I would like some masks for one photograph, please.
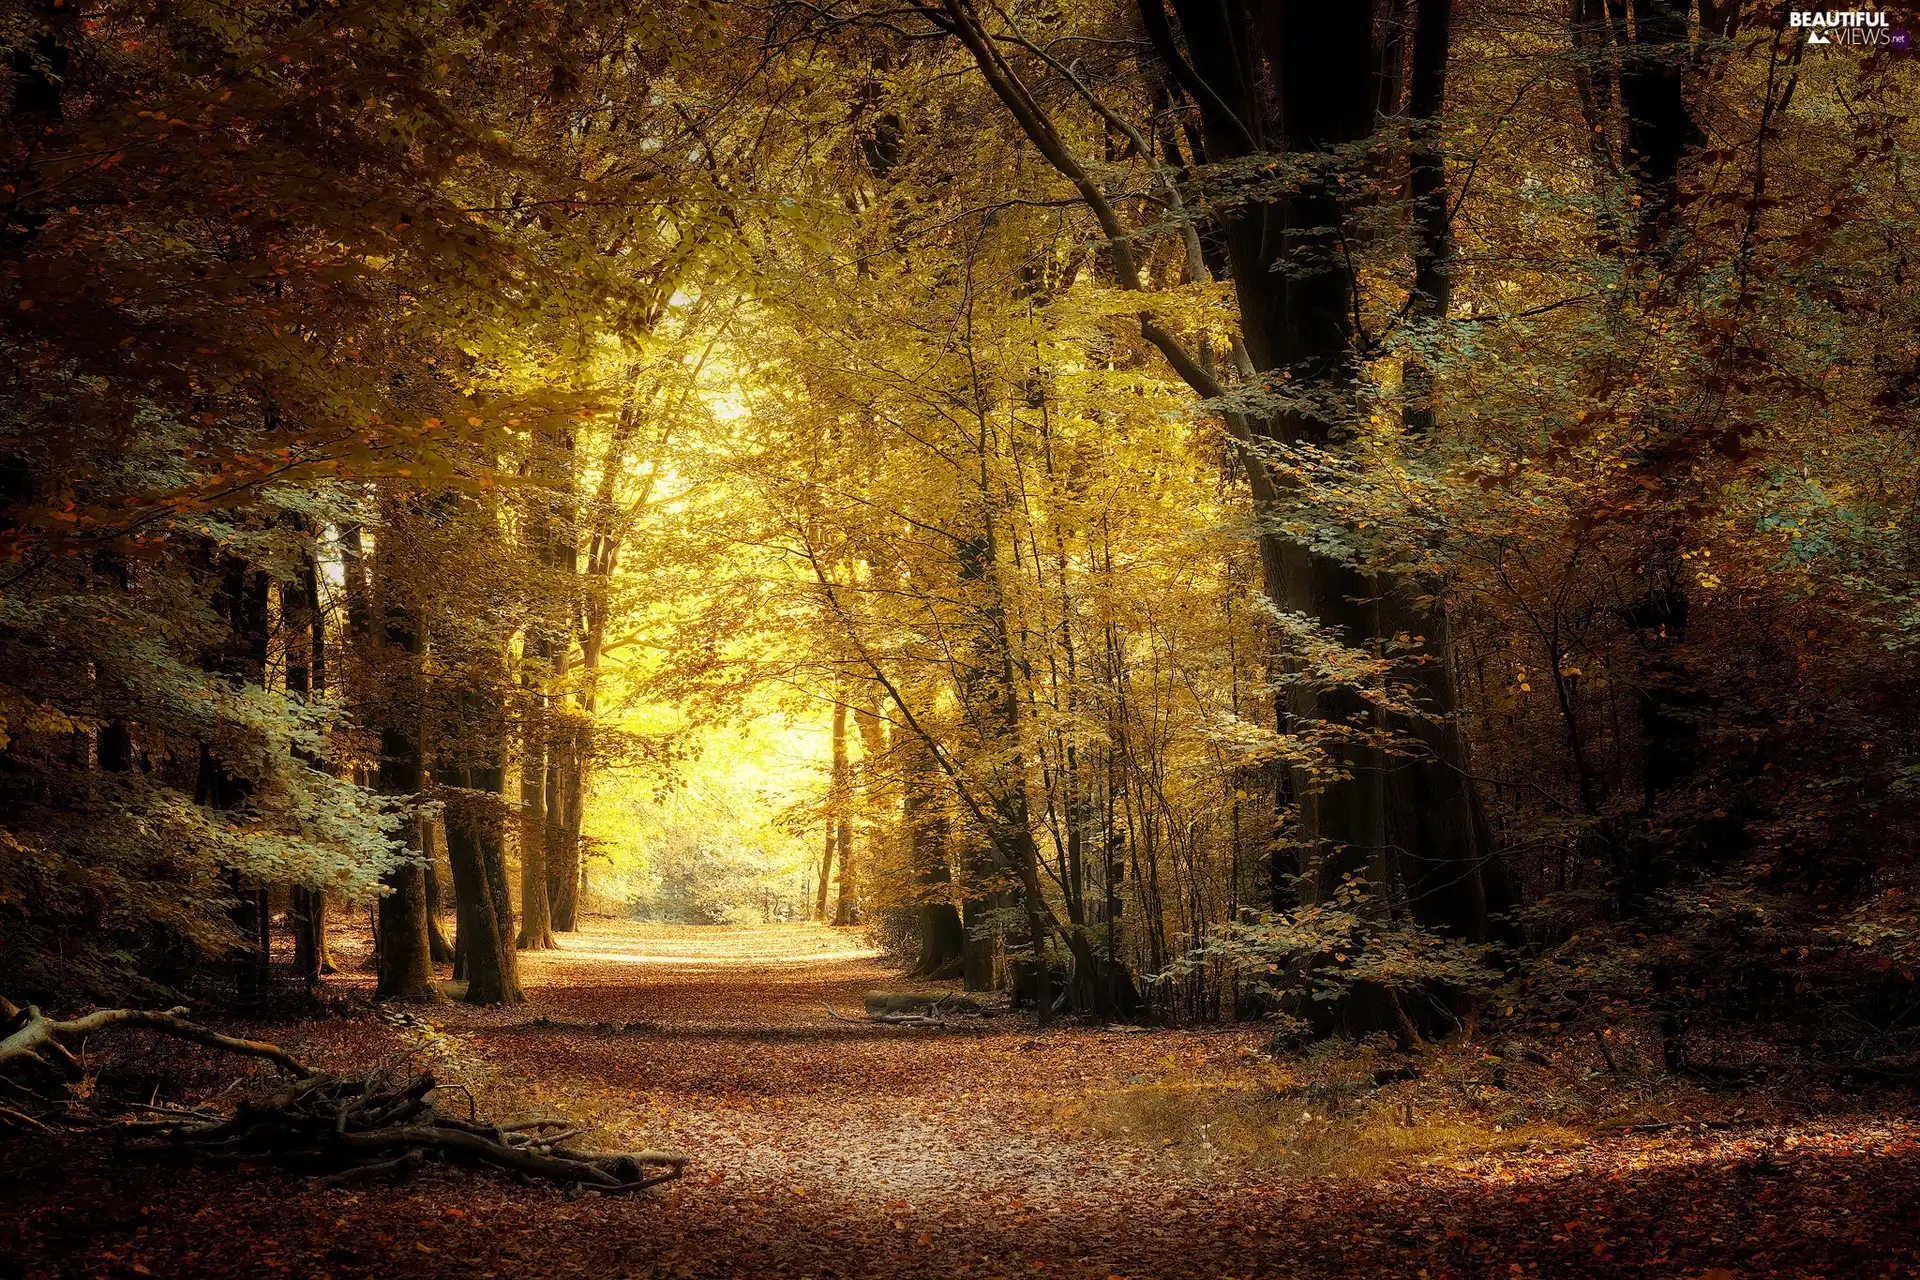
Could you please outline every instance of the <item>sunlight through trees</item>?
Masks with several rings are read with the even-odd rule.
[[[328,910],[376,913],[382,997],[434,1001],[447,959],[470,1002],[518,1002],[517,952],[552,948],[593,912],[684,922],[823,921],[861,929],[918,973],[1100,1017],[1267,1018],[1300,1033],[1385,1032],[1411,1045],[1511,1015],[1597,1025],[1626,1007],[1782,1013],[1809,990],[1863,1009],[1912,988],[1914,398],[1912,62],[1893,51],[1818,51],[1750,5],[1389,5],[908,2],[136,7],[9,9],[1,631],[6,648],[1,983],[17,995],[179,989],[218,971],[240,1000],[259,998],[276,929],[294,933],[302,979],[324,974]]]

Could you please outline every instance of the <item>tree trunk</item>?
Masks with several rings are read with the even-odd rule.
[[[1685,97],[1684,72],[1689,54],[1689,4],[1682,0],[1635,0],[1631,42],[1620,50],[1619,93],[1623,113],[1626,160],[1638,203],[1639,238],[1643,248],[1656,249],[1665,231],[1663,222],[1678,200],[1681,159],[1702,137]]]
[[[521,922],[517,946],[525,950],[548,950],[557,945],[552,935],[546,852],[545,780],[547,772],[543,755],[529,749],[522,761],[520,792],[521,804],[518,842],[521,860]]]
[[[430,960],[435,964],[453,964],[456,958],[453,944],[447,938],[440,919],[446,907],[446,892],[439,873],[439,852],[448,848],[446,831],[440,822],[422,822],[421,827],[421,845],[423,853],[423,870],[427,908]]]
[[[431,1003],[440,999],[431,962],[425,871],[420,844],[420,823],[408,823],[409,843],[416,857],[382,878],[387,893],[380,899],[377,918],[378,974],[374,998],[409,1003]],[[382,733],[378,786],[382,794],[411,797],[420,791],[422,778],[417,741],[407,731],[389,728]]]
[[[578,733],[571,725],[562,733],[548,777],[551,790],[547,827],[547,867],[552,929],[556,932],[571,932],[577,929],[580,875],[580,846],[582,786]]]
[[[376,712],[385,722],[381,730],[377,788],[382,795],[413,798],[421,792],[423,779],[421,680],[427,640],[421,611],[404,597],[397,570],[404,513],[396,502],[383,505],[383,528],[376,545],[378,589],[384,604],[380,646],[393,674],[384,684],[382,704]],[[387,893],[380,899],[377,918],[378,973],[375,999],[429,1004],[440,999],[432,967],[424,854],[420,822],[411,819],[405,826],[414,857],[382,878]]]
[[[996,989],[995,956],[996,937],[990,932],[988,916],[1006,907],[1005,895],[981,893],[971,887],[979,879],[991,875],[993,871],[990,855],[983,850],[974,849],[968,859],[967,889],[960,913],[963,930],[962,976],[964,989],[971,992],[986,992]]]
[[[585,768],[583,733],[577,723],[566,721],[549,745],[547,866],[552,930],[568,933],[576,930],[581,870],[579,839]],[[556,587],[552,597],[557,606],[549,616],[554,626],[552,652],[557,701],[564,704],[571,660],[572,624],[585,602],[581,599],[580,568],[577,442],[572,432],[558,432],[552,438],[555,490],[554,519],[547,530],[548,561]]]
[[[297,885],[292,888],[291,923],[294,941],[295,971],[301,981],[309,985],[317,984],[325,974],[337,972],[329,951],[326,922],[326,903],[323,891]]]
[[[446,845],[455,898],[459,951],[467,987],[465,1002],[476,1004],[516,1004],[525,1001],[518,984],[511,909],[504,901],[505,877],[499,854],[501,840],[495,822],[466,813],[451,812],[445,825]],[[466,770],[447,768],[438,775],[443,785],[497,793],[502,771],[497,768]]]
[[[919,951],[913,974],[926,978],[956,977],[964,962],[966,937],[958,911],[950,898],[952,878],[948,860],[949,823],[939,808],[937,766],[925,746],[915,743],[907,763],[904,778],[903,823],[910,850],[918,901],[916,916]]]
[[[520,769],[520,808],[518,842],[521,864],[521,922],[516,947],[526,950],[544,950],[556,947],[551,928],[551,913],[546,856],[547,825],[546,782],[548,775],[545,732],[530,708],[527,727],[522,734]],[[530,635],[525,643],[523,687],[530,702],[537,698],[538,674],[551,663],[544,650],[544,642]]]
[[[382,881],[388,892],[380,901],[378,916],[379,971],[374,998],[405,1003],[433,1003],[440,999],[428,953],[425,894],[422,870],[417,862],[392,872]]]
[[[286,667],[288,692],[306,701],[323,696],[326,689],[326,620],[320,594],[317,566],[311,554],[303,554],[298,580],[283,587],[283,624],[289,636]],[[325,891],[297,884],[291,888],[290,924],[294,943],[295,970],[300,980],[310,986],[337,970],[327,946]],[[310,766],[324,769],[327,763],[324,759],[309,759]]]
[[[858,707],[852,710],[862,748],[857,774],[862,817],[859,826],[864,847],[869,880],[881,874],[881,844],[892,826],[885,818],[886,787],[883,773],[890,750],[890,741],[887,722],[872,708]],[[866,905],[862,894],[866,888],[855,874],[851,915],[856,918]],[[847,856],[843,872],[858,865],[852,858],[850,833],[846,838]],[[848,793],[851,799],[855,789],[850,782]]]
[[[1295,725],[1317,721],[1379,730],[1399,728],[1425,745],[1429,758],[1387,771],[1385,753],[1365,742],[1331,749],[1331,778],[1296,775],[1293,785],[1311,892],[1324,900],[1348,873],[1363,873],[1379,892],[1401,877],[1444,891],[1421,899],[1422,921],[1468,937],[1485,937],[1487,911],[1462,742],[1451,724],[1388,725],[1357,689],[1295,692],[1288,710]],[[1246,210],[1232,243],[1234,284],[1250,324],[1246,344],[1255,372],[1285,371],[1332,410],[1291,408],[1265,426],[1273,436],[1325,445],[1345,438],[1359,378],[1350,358],[1354,294],[1339,242],[1346,211],[1331,167],[1274,206]],[[1287,122],[1287,144],[1296,152],[1332,154],[1370,135],[1377,98],[1368,88],[1373,42],[1370,6],[1327,6],[1308,0],[1275,0],[1255,7],[1255,28],[1276,68],[1280,114]],[[1351,564],[1288,542],[1268,558],[1268,593],[1278,604],[1305,613],[1354,648],[1374,653],[1384,640],[1404,633],[1425,637],[1425,661],[1407,666],[1435,714],[1450,715],[1455,703],[1444,616],[1415,604],[1415,585],[1383,580]],[[1417,121],[1410,167],[1415,199],[1415,310],[1438,319],[1446,306],[1446,197],[1436,130],[1442,107],[1450,6],[1443,0],[1422,0],[1416,22],[1408,108]],[[1416,367],[1414,428],[1431,422],[1430,383]],[[1222,158],[1246,149],[1223,127],[1208,140]],[[1261,115],[1258,89],[1238,88],[1242,119]],[[1263,258],[1277,230],[1286,271]],[[1218,56],[1193,48],[1196,63]]]
[[[500,1003],[522,1003],[525,999],[518,972],[517,952],[514,944],[514,919],[505,861],[505,836],[499,825],[489,825],[481,831],[478,850],[488,893],[492,901],[494,919],[499,939]],[[470,991],[468,1000],[474,999]]]
[[[832,725],[832,770],[830,782],[830,817],[839,864],[834,925],[842,927],[854,925],[858,900],[857,872],[853,862],[849,752],[847,738],[847,708],[843,702],[836,702]]]
[[[825,832],[822,858],[816,890],[813,918],[818,922],[824,924],[829,922],[827,908],[832,882],[832,874],[837,836],[833,819],[829,812],[824,824]]]
[[[1450,303],[1451,211],[1439,128],[1444,106],[1446,66],[1449,51],[1452,0],[1419,0],[1414,34],[1408,108],[1410,120],[1409,181],[1415,237],[1414,270],[1409,315],[1427,322],[1445,321]],[[1403,366],[1403,425],[1410,434],[1429,435],[1437,423],[1433,370],[1417,351],[1407,357]]]
[[[251,572],[246,561],[219,553],[209,544],[203,549],[204,563],[213,583],[211,608],[228,625],[212,649],[202,656],[202,667],[225,677],[236,689],[264,685],[268,654],[270,582],[264,572]],[[228,885],[234,899],[229,916],[243,943],[233,953],[232,968],[237,997],[244,1004],[259,1000],[267,983],[266,930],[258,887],[244,884],[237,872],[229,872]],[[253,790],[247,780],[232,773],[208,744],[200,745],[195,801],[219,812],[243,806]]]

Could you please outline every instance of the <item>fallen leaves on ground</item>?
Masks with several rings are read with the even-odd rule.
[[[1744,1119],[1703,1124],[1708,1098],[1660,1132],[1523,1118],[1511,1133],[1472,1097],[1473,1059],[1431,1063],[1432,1080],[1369,1091],[1363,1107],[1340,1088],[1354,1060],[1266,1060],[1258,1029],[1128,1031],[999,1017],[933,1030],[833,1021],[820,1006],[859,1007],[863,994],[898,980],[848,932],[798,927],[695,930],[592,920],[557,951],[523,956],[532,1006],[495,1011],[450,1004],[413,1013],[251,1027],[328,1066],[406,1059],[469,1085],[489,1114],[567,1114],[613,1144],[671,1147],[693,1157],[687,1178],[634,1202],[467,1181],[432,1172],[405,1186],[323,1191],[276,1172],[118,1159],[109,1137],[12,1138],[0,1187],[1,1276],[592,1277],[848,1276],[1297,1277],[1645,1277],[1669,1280],[1915,1275],[1920,1225],[1920,1132],[1905,1113],[1857,1109],[1826,1115],[1739,1103]],[[1403,1140],[1378,1128],[1422,1096]],[[1442,1117],[1432,1098],[1469,1099]]]

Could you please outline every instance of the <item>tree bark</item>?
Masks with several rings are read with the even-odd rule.
[[[455,960],[454,946],[447,938],[441,920],[447,901],[446,889],[439,874],[439,853],[447,847],[447,834],[440,822],[421,822],[421,842],[429,937],[429,954],[433,964],[453,964]]]
[[[824,823],[824,839],[822,859],[816,889],[813,918],[818,922],[824,924],[829,922],[827,906],[832,884],[832,874],[837,835],[832,817],[829,813]]]
[[[300,980],[310,986],[319,982],[324,975],[337,972],[330,955],[326,922],[326,903],[323,891],[297,885],[291,889],[291,926],[294,940],[295,970]]]
[[[554,932],[571,932],[577,929],[581,865],[580,848],[582,785],[579,733],[574,726],[563,729],[549,770],[550,800],[547,828],[547,866],[552,928]]]
[[[844,702],[836,702],[832,722],[832,757],[829,814],[838,860],[838,889],[833,923],[844,928],[855,923],[859,891],[852,846],[851,801],[852,796],[847,731],[848,710]]]
[[[552,933],[546,854],[547,826],[546,789],[547,774],[546,735],[531,707],[527,727],[522,733],[520,769],[520,811],[517,834],[521,865],[521,921],[516,946],[524,950],[548,950],[556,946]],[[529,654],[523,657],[525,695],[530,702],[537,699],[538,676],[534,672],[550,664],[539,640],[528,637]]]
[[[1689,51],[1689,4],[1684,0],[1635,0],[1631,40],[1621,50],[1619,86],[1628,170],[1638,201],[1639,237],[1643,247],[1656,248],[1664,230],[1663,221],[1678,200],[1681,160],[1688,150],[1698,145],[1702,135],[1685,99],[1684,73]]]
[[[383,506],[383,529],[376,546],[378,590],[382,600],[381,650],[388,676],[382,683],[380,749],[376,786],[380,794],[416,798],[423,786],[422,718],[420,714],[422,674],[427,642],[425,620],[402,586],[399,559],[405,513],[396,502]],[[387,874],[377,913],[378,972],[375,999],[427,1004],[440,1000],[432,965],[421,823],[416,818],[405,825],[413,857]]]
[[[950,899],[952,877],[947,852],[950,826],[937,801],[937,766],[923,746],[914,743],[904,773],[903,823],[910,850],[917,896],[916,926],[919,948],[914,974],[923,978],[954,977],[964,963],[966,937],[958,910]]]
[[[995,956],[995,939],[989,931],[987,916],[1006,908],[1005,896],[998,893],[988,893],[974,887],[981,880],[993,875],[994,869],[991,857],[985,850],[974,848],[966,859],[965,895],[960,910],[962,929],[962,976],[964,989],[971,992],[986,992],[996,989]]]
[[[375,998],[407,1003],[432,1003],[440,999],[431,962],[425,876],[418,822],[407,823],[414,859],[388,873],[382,880],[387,893],[380,899],[377,919],[379,964]],[[420,792],[422,779],[418,743],[407,730],[390,728],[382,732],[378,789],[386,795],[413,796]]]
[[[511,908],[504,903],[505,876],[499,857],[501,842],[496,822],[466,811],[455,801],[446,823],[446,846],[454,891],[461,967],[467,983],[465,1002],[475,1004],[518,1004],[525,1000],[518,983]],[[502,772],[497,766],[469,770],[449,767],[439,771],[438,780],[446,786],[498,794]]]
[[[498,963],[500,972],[500,1003],[522,1003],[525,999],[519,976],[513,910],[506,869],[504,831],[496,824],[491,824],[481,831],[478,850],[500,943]]]
[[[202,562],[213,582],[211,602],[214,613],[226,623],[225,630],[201,659],[204,669],[224,676],[235,688],[264,685],[268,654],[270,582],[264,573],[251,570],[245,560],[218,553],[210,544],[203,548]],[[245,884],[237,871],[229,871],[227,881],[233,900],[229,916],[243,943],[234,950],[231,967],[238,998],[243,1004],[258,1000],[266,987],[268,970],[267,930],[259,886]],[[209,744],[200,746],[195,792],[196,802],[218,811],[236,809],[245,803],[253,791],[250,781],[232,772]]]
[[[566,722],[549,744],[548,829],[547,865],[552,930],[569,933],[577,928],[581,864],[579,843],[585,764],[583,734],[578,724]],[[550,617],[555,637],[552,649],[557,700],[564,703],[571,662],[573,623],[581,606],[577,441],[572,432],[558,432],[552,438],[555,491],[553,510],[557,517],[548,525],[546,542],[555,588],[553,599],[556,607]]]
[[[303,554],[297,580],[283,589],[283,624],[288,633],[287,682],[289,693],[307,701],[324,696],[327,686],[326,617],[320,593],[318,569],[312,554]],[[297,884],[291,888],[290,926],[293,932],[296,974],[309,986],[319,982],[324,975],[338,972],[329,950],[326,927],[326,900],[324,890]],[[315,768],[327,768],[324,758],[307,761]]]

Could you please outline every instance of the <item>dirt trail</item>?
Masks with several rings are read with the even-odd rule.
[[[822,1006],[856,1014],[866,991],[900,982],[847,932],[803,927],[705,931],[599,922],[525,964],[532,1006],[495,1012],[447,1004],[401,1027],[370,1019],[266,1028],[325,1063],[412,1052],[471,1085],[494,1115],[547,1105],[594,1117],[612,1137],[687,1151],[690,1176],[639,1200],[579,1199],[436,1171],[406,1187],[319,1192],[275,1173],[170,1167],[115,1159],[106,1143],[73,1143],[60,1158],[16,1140],[0,1188],[0,1275],[525,1276],[1314,1276],[1705,1276],[1913,1276],[1920,1230],[1920,1150],[1906,1121],[1867,1116],[1687,1137],[1649,1135],[1398,1169],[1366,1178],[1308,1178],[1248,1162],[1214,1144],[1205,1130],[1098,1135],[1064,1122],[1095,1099],[1173,1079],[1188,1091],[1249,1078],[1258,1033],[1047,1029],[1007,1016],[957,1030],[904,1030],[834,1021]]]

